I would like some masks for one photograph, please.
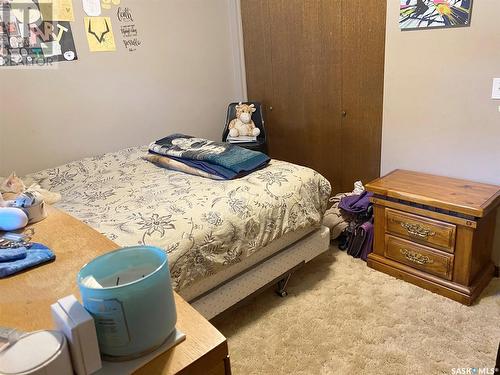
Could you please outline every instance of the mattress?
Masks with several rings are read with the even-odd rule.
[[[245,271],[253,267],[303,238],[315,229],[309,227],[288,233],[273,241],[268,245],[239,262],[221,270],[220,272],[209,276],[194,283],[181,290],[179,293],[183,298],[189,302],[207,292]]]
[[[27,181],[36,181],[44,188],[61,193],[62,199],[56,206],[96,229],[121,246],[150,245],[161,247],[168,253],[173,286],[178,291],[209,277],[249,257],[275,240],[289,233],[319,226],[326,208],[331,189],[329,182],[314,170],[282,161],[272,160],[267,167],[236,180],[217,181],[161,168],[141,159],[148,152],[145,146],[126,149],[70,163],[26,176]]]
[[[207,319],[211,319],[227,309],[235,305],[240,301],[252,295],[268,285],[270,281],[283,276],[291,270],[299,266],[304,262],[308,262],[316,257],[328,249],[330,244],[330,233],[328,228],[324,226],[310,233],[300,240],[288,246],[272,256],[252,267],[250,272],[244,272],[232,278],[212,291],[190,301],[190,304]]]

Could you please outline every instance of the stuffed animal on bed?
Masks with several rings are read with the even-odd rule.
[[[236,118],[231,121],[229,125],[229,134],[231,137],[248,136],[258,136],[260,133],[260,129],[255,126],[255,124],[251,118],[252,114],[256,111],[254,104],[243,104],[240,102],[236,107]]]

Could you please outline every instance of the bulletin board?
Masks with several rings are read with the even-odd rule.
[[[0,0],[0,68],[5,67],[39,68],[48,67],[61,62],[70,62],[78,60],[78,54],[77,49],[87,48],[91,52],[117,52],[117,43],[123,44],[123,49],[129,52],[135,52],[142,44],[132,8],[128,6],[123,5],[121,0],[63,0]],[[87,40],[87,45],[76,45],[73,36],[74,30],[84,32]],[[75,4],[80,10],[75,18]]]

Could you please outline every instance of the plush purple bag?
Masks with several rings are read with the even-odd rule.
[[[374,229],[374,225],[371,221],[367,221],[360,226],[365,233],[365,239],[362,246],[360,257],[365,261],[367,261],[367,258],[369,254],[373,251]]]
[[[374,235],[374,228],[373,223],[369,220],[362,224],[357,226],[355,229],[347,249],[347,253],[352,256],[356,258],[360,258],[366,261],[368,254],[372,252],[373,241]]]
[[[371,204],[370,199],[374,194],[370,192],[365,191],[359,195],[354,195],[343,197],[340,202],[339,207],[349,213],[353,214],[357,214],[365,212]]]

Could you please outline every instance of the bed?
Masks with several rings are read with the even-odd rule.
[[[172,279],[174,289],[197,308],[206,318],[211,318],[272,282],[285,280],[294,269],[328,249],[329,231],[320,225],[331,190],[329,182],[314,170],[274,159],[267,167],[237,180],[215,181],[161,168],[142,159],[147,152],[147,147],[136,147],[85,159],[29,175],[26,180],[35,180],[44,188],[61,193],[62,199],[56,206],[91,226],[122,246],[142,244],[161,247],[168,252]]]

